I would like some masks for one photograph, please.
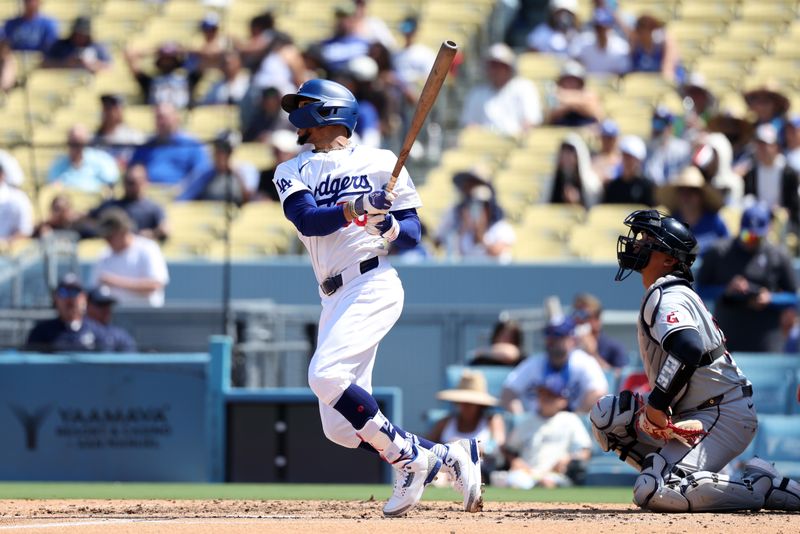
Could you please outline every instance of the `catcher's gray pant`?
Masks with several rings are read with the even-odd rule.
[[[756,492],[744,482],[731,480],[726,476],[717,474],[721,469],[745,450],[752,440],[757,429],[757,418],[751,397],[743,397],[717,405],[681,413],[673,417],[677,421],[695,419],[701,421],[707,434],[693,448],[674,440],[665,443],[635,429],[635,419],[639,404],[628,392],[622,392],[619,397],[608,396],[601,399],[591,413],[594,435],[604,450],[613,450],[623,459],[641,471],[634,485],[634,501],[643,508],[660,511],[758,509],[764,504],[764,494],[772,487],[765,481],[763,491]]]

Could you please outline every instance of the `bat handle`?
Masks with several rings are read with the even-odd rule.
[[[399,176],[393,175],[392,175],[390,179],[385,188],[386,192],[392,192],[396,184],[398,177]]]

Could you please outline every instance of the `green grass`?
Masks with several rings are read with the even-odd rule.
[[[387,485],[330,485],[308,484],[199,484],[141,483],[10,483],[0,483],[0,499],[226,499],[250,499],[367,500],[372,496],[379,500],[388,498],[392,489]],[[577,488],[518,490],[493,488],[488,487],[484,496],[487,501],[563,502],[578,503],[631,503],[631,488],[581,487]],[[458,501],[460,496],[450,489],[428,488],[425,493],[424,500]]]

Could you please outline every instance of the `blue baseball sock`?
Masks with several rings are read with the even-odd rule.
[[[444,460],[448,451],[447,445],[437,443],[407,431],[405,431],[398,427],[395,427],[398,432],[405,435],[409,439],[420,446],[432,452],[442,460]]]
[[[377,452],[390,463],[408,460],[414,457],[414,442],[403,433],[397,431],[390,421],[381,413],[374,397],[361,387],[351,384],[332,407],[344,416],[353,427],[362,441],[360,447],[366,450],[373,450]]]

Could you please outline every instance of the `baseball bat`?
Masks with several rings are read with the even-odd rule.
[[[403,143],[397,160],[386,188],[387,191],[392,191],[405,162],[426,118],[434,104],[457,51],[457,44],[447,39],[442,44],[421,92],[410,126]]]

